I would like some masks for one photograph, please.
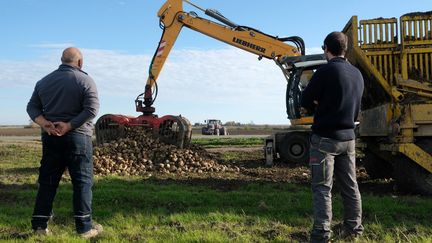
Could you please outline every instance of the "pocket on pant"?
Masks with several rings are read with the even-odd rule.
[[[311,183],[314,184],[324,184],[326,180],[327,175],[326,174],[326,162],[325,157],[326,159],[326,154],[322,152],[317,149],[312,148],[310,151],[310,157],[309,161],[311,173]]]

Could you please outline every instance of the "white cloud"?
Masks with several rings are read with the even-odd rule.
[[[158,79],[159,94],[155,104],[157,113],[161,115],[171,114],[175,115],[181,114],[189,118],[193,123],[212,117],[218,118],[224,121],[231,120],[243,122],[268,123],[287,123],[285,109],[285,96],[286,82],[279,68],[270,60],[265,60],[258,61],[256,56],[234,48],[207,50],[188,49],[172,51]],[[135,115],[133,101],[138,94],[143,92],[152,55],[143,54],[139,55],[108,50],[88,49],[82,49],[84,57],[84,70],[90,74],[96,82],[99,90],[101,101],[101,115],[108,112]],[[0,76],[0,103],[4,97],[13,95],[12,90],[21,89],[27,90],[30,95],[36,81],[53,70],[58,66],[62,48],[71,45],[67,44],[45,44],[37,46],[48,50],[46,55],[37,59],[22,61],[0,60],[1,69]],[[21,107],[17,112],[21,112],[23,123],[27,123],[27,116]],[[24,107],[29,97],[20,97],[24,100],[20,105]],[[0,118],[0,125],[6,122]]]
[[[110,95],[119,96],[125,96],[129,97],[132,92],[133,95],[143,89],[147,76],[147,70],[151,57],[148,55],[134,55],[113,51],[89,49],[84,49],[82,50],[84,57],[84,70],[90,74],[94,79],[97,82],[100,92],[104,92]]]
[[[36,44],[30,45],[28,46],[34,48],[51,49],[57,49],[62,50],[69,47],[75,46],[75,44],[73,43],[42,43],[40,44]]]
[[[27,87],[45,75],[54,68],[56,64],[54,60],[50,60],[49,58],[44,58],[44,61],[31,61],[27,62],[17,61],[10,61],[0,60],[0,66],[2,66],[2,69],[0,73],[0,88],[4,89],[10,87]]]

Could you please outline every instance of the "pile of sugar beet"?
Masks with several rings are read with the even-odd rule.
[[[95,146],[93,151],[94,171],[95,175],[119,175],[124,176],[145,175],[149,175],[153,173],[174,174],[184,174],[195,173],[200,174],[204,173],[233,172],[237,172],[241,169],[235,166],[231,166],[220,164],[212,158],[210,154],[200,146],[192,145],[188,148],[180,149],[173,145],[164,143],[155,138],[149,133],[142,129],[135,128],[126,130],[125,135],[118,139],[110,142]]]

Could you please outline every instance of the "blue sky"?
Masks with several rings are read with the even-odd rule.
[[[84,55],[84,68],[97,83],[101,102],[100,116],[107,113],[136,115],[133,99],[144,89],[149,63],[161,34],[156,13],[165,1],[153,0],[78,0],[74,1],[56,0],[0,0],[0,29],[2,33],[0,41],[0,125],[28,124],[28,118],[25,108],[35,83],[45,75],[57,68],[62,50],[71,45],[81,49]],[[256,124],[287,124],[285,108],[285,81],[280,71],[272,62],[267,60],[258,61],[255,56],[187,29],[183,29],[158,80],[160,94],[155,104],[157,115],[183,115],[193,123],[209,118],[218,118],[224,121],[252,122]],[[308,0],[299,1],[273,0],[260,1],[192,0],[199,6],[216,9],[234,22],[258,29],[270,35],[287,36],[297,35],[304,39],[309,54],[318,52],[324,38],[329,32],[342,29],[353,14],[361,19],[384,17],[397,17],[409,12],[432,10],[432,2],[428,0],[397,1],[393,0],[314,1]],[[193,10],[203,17],[203,13],[185,4],[185,11]]]

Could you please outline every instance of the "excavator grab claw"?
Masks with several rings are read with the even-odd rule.
[[[127,129],[141,128],[145,128],[146,131],[150,131],[154,137],[159,139],[161,141],[166,143],[175,145],[180,148],[185,148],[190,145],[191,135],[191,124],[187,119],[181,116],[175,116],[167,115],[160,118],[154,115],[143,115],[136,117],[125,116],[123,115],[106,114],[98,119],[95,126],[96,134],[96,141],[99,145],[105,143],[124,137]]]

